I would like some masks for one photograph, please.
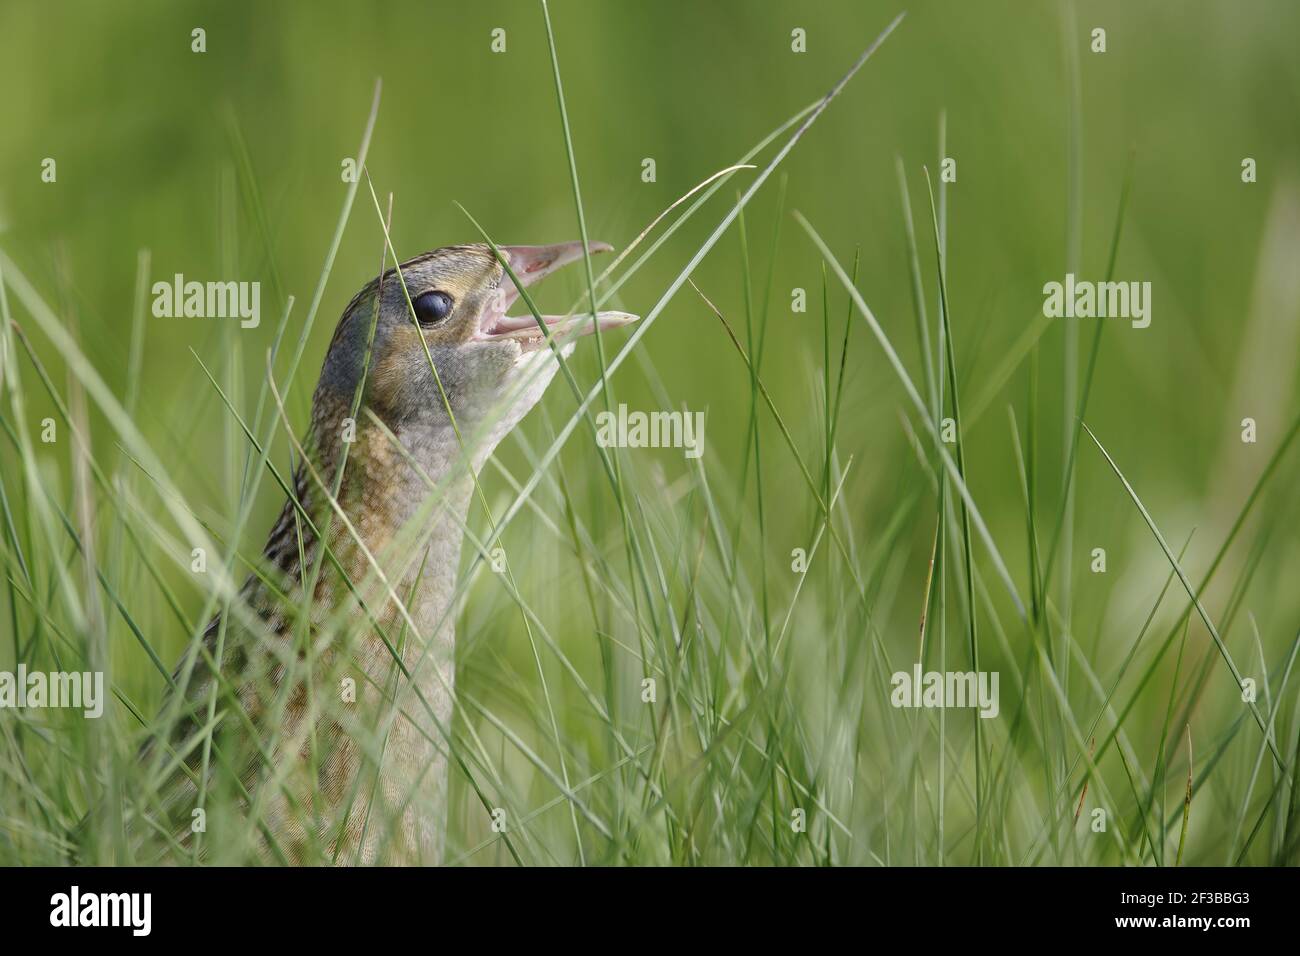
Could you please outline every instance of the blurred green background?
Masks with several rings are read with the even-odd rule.
[[[997,377],[1042,306],[1042,286],[1067,272],[1070,169],[1069,43],[1077,50],[1080,84],[1081,276],[1101,279],[1130,150],[1133,185],[1115,277],[1153,283],[1151,328],[1107,327],[1087,416],[1176,549],[1196,529],[1186,563],[1195,579],[1204,569],[1296,410],[1300,253],[1300,7],[1292,2],[822,2],[557,0],[552,11],[590,235],[622,247],[671,202],[826,91],[900,8],[908,18],[790,154],[762,375],[801,449],[820,455],[821,259],[788,210],[803,212],[847,265],[860,252],[860,288],[917,381],[921,375],[895,157],[907,168],[932,323],[938,297],[922,167],[937,169],[941,113],[958,180],[947,187],[948,284],[964,411],[985,400],[965,434],[971,489],[1018,583],[1028,582],[1024,506],[1006,405],[1026,428],[1026,362]],[[356,152],[377,76],[384,87],[368,165],[381,198],[393,193],[393,241],[401,257],[478,236],[453,201],[463,204],[499,242],[549,243],[578,237],[542,15],[534,2],[43,2],[4,0],[0,8],[0,245],[63,315],[75,315],[83,346],[114,391],[124,394],[137,250],[151,250],[151,276],[262,281],[262,326],[234,332],[222,321],[147,318],[138,424],[196,506],[222,514],[238,473],[224,457],[227,416],[189,350],[218,370],[239,350],[251,405],[281,306],[272,273],[303,319],[345,195],[339,163]],[[1088,441],[1080,445],[1072,629],[1104,676],[1118,661],[1168,574],[1168,565],[1115,477]],[[631,361],[613,379],[616,397],[634,407],[659,407],[646,367],[653,368],[674,405],[708,412],[705,465],[730,490],[739,479],[751,398],[748,371],[720,325],[686,286],[640,344],[647,367]],[[866,325],[852,322],[839,454],[855,458],[843,495],[860,546],[869,553],[896,513],[900,491],[925,480],[899,417],[913,411]],[[1300,615],[1293,456],[1254,518],[1272,527],[1243,603],[1255,615],[1269,661],[1289,647]],[[382,235],[363,181],[288,408],[305,425],[311,387],[338,312],[378,266]],[[789,549],[803,543],[813,510],[770,416],[762,414],[769,574],[784,596]],[[907,516],[879,630],[904,662],[913,651],[935,518],[932,500]],[[645,314],[752,177],[743,171],[620,291],[618,307]],[[1054,518],[1061,474],[1063,321],[1041,337],[1037,451],[1046,519]],[[693,277],[737,328],[744,326],[739,244],[733,227]],[[487,688],[500,655],[528,673],[528,649],[509,606],[466,613],[493,634],[494,649],[461,665]],[[561,458],[598,525],[618,520],[583,430]],[[745,211],[758,298],[765,280],[779,183],[775,176]],[[267,219],[269,249],[246,201],[236,201],[235,229],[222,234],[223,192],[236,189],[239,139],[245,144]],[[523,430],[534,448],[573,412],[572,395],[557,385]],[[123,645],[121,679],[143,701],[161,691],[135,648]],[[625,459],[670,481],[690,470],[679,451],[659,449]],[[546,284],[539,305],[568,307],[582,288],[579,269]],[[1134,725],[1158,734],[1168,674],[1142,699]],[[256,546],[280,501],[267,483],[246,543]],[[54,408],[29,376],[28,411],[33,424]],[[1244,661],[1255,655],[1244,620],[1227,638]],[[526,566],[530,526],[518,522],[507,541]],[[1236,692],[1216,663],[1209,691],[1228,704]],[[832,328],[841,328],[847,297],[831,277]],[[1107,548],[1108,574],[1088,573],[1091,548]],[[156,645],[175,655],[186,636],[162,630]],[[597,374],[593,348],[576,358],[585,383]],[[501,455],[518,475],[528,459],[512,444]],[[1258,421],[1258,444],[1240,442],[1241,419]],[[794,287],[809,290],[808,313],[790,312]],[[529,572],[534,594],[556,578],[541,566]],[[1093,27],[1108,31],[1104,55],[1087,49]],[[495,504],[510,501],[497,475],[485,476]],[[1242,158],[1258,161],[1258,183],[1241,182]],[[206,53],[190,52],[192,28],[206,28]],[[57,159],[57,183],[41,182],[43,158]],[[807,53],[791,52],[791,29],[806,30]],[[490,52],[492,29],[505,28],[507,52]],[[733,515],[753,514],[750,497],[727,504]],[[1191,641],[1202,655],[1210,639],[1195,623]],[[657,181],[641,181],[645,157],[656,160]],[[37,350],[57,370],[56,354],[34,333]],[[565,640],[564,595],[552,613]],[[106,429],[97,454],[116,454]],[[1247,559],[1239,547],[1225,583]],[[592,653],[575,632],[574,654]],[[817,700],[816,677],[800,691]]]

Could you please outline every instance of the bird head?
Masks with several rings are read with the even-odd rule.
[[[343,314],[327,354],[316,398],[318,405],[349,406],[365,369],[364,402],[395,432],[407,427],[447,425],[452,416],[462,433],[486,425],[498,441],[538,401],[559,366],[550,343],[527,307],[518,315],[507,314],[519,297],[519,288],[488,245],[468,244],[441,248],[410,259],[371,282],[356,295]],[[529,287],[558,269],[584,257],[581,242],[543,246],[498,246],[520,286]],[[570,316],[542,316],[548,332],[565,355],[572,351],[574,338],[592,332],[598,322],[603,331],[637,320],[624,312],[600,312],[594,322],[589,312]],[[607,244],[593,242],[587,247],[592,253],[611,250]]]

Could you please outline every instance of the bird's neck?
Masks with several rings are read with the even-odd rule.
[[[326,469],[336,483],[339,466],[344,469],[337,500],[352,529],[344,528],[343,550],[352,553],[352,565],[366,564],[365,573],[377,578],[377,564],[389,583],[384,589],[394,617],[415,626],[426,639],[440,632],[451,633],[451,605],[475,474],[462,453],[455,433],[450,427],[423,425],[399,426],[390,433],[376,426],[359,427],[354,442]],[[408,614],[397,613],[392,591],[402,598]]]
[[[357,609],[353,619],[376,618],[395,645],[398,633],[418,635],[411,647],[433,641],[449,650],[453,639],[454,593],[467,513],[477,470],[493,449],[476,445],[468,461],[455,430],[436,421],[380,426],[363,411],[352,425],[345,409],[332,414],[317,408],[307,449],[311,464],[298,470],[295,493],[311,524],[299,520],[288,502],[267,545],[267,556],[301,588],[320,560],[313,596],[321,624],[339,605],[364,602],[365,611]],[[328,543],[328,553],[321,552],[321,539]]]
[[[382,607],[381,623],[396,630],[413,628],[421,641],[451,645],[455,586],[469,503],[479,471],[498,444],[539,400],[559,366],[549,354],[533,353],[521,378],[523,384],[500,406],[480,408],[466,404],[457,428],[436,413],[382,424],[365,408],[353,417],[349,404],[322,387],[315,396],[309,453],[312,473],[299,476],[299,495],[320,534],[329,527],[328,540],[333,560],[326,561],[337,572],[340,565],[354,585],[360,583],[369,614]],[[292,509],[288,505],[277,530],[282,540],[294,526]],[[313,595],[317,606],[337,605],[344,592]],[[277,563],[287,571],[298,559],[292,553]],[[321,488],[336,492],[337,508]]]

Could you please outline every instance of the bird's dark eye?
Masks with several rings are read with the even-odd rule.
[[[419,321],[423,324],[428,325],[444,320],[452,312],[453,304],[452,297],[443,291],[432,291],[422,294],[413,301],[415,313]]]

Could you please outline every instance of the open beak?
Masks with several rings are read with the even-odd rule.
[[[484,341],[511,339],[518,340],[525,351],[541,347],[545,342],[545,336],[535,317],[525,309],[523,315],[513,316],[505,314],[519,297],[519,291],[509,275],[503,271],[494,301],[485,309],[475,338]],[[556,270],[583,258],[583,247],[580,241],[544,246],[498,246],[522,286],[530,287]],[[568,316],[541,315],[551,335],[561,340],[591,333],[598,325],[603,332],[638,320],[639,316],[617,311],[598,312],[594,323],[589,313]],[[611,251],[613,247],[603,242],[590,242],[587,248],[592,254]]]

